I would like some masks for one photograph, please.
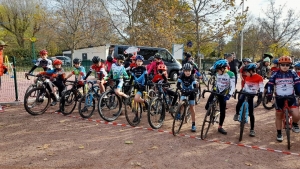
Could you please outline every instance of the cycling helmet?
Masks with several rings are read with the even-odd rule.
[[[185,63],[182,68],[184,70],[192,70],[193,66],[189,63]]]
[[[81,60],[77,58],[76,58],[74,59],[73,60],[73,64],[80,64],[81,62]]]
[[[130,58],[132,60],[136,60],[136,56],[135,55]]]
[[[42,50],[38,53],[42,56],[48,54],[47,50]]]
[[[183,54],[187,57],[185,58],[190,58],[191,56],[191,54],[187,52],[186,52]]]
[[[252,63],[252,60],[248,58],[244,58],[243,57],[242,62],[247,62]]]
[[[245,71],[254,70],[258,67],[257,66],[255,63],[251,63],[247,65],[244,67],[244,69]]]
[[[107,56],[107,61],[112,62],[113,60],[112,56]]]
[[[227,67],[228,64],[226,60],[222,59],[223,60],[219,60],[216,62],[215,63],[213,67],[214,69],[218,69]]]
[[[281,56],[278,61],[279,64],[284,63],[292,63],[292,59],[288,56]]]
[[[125,60],[125,56],[121,54],[120,54],[115,58],[118,60]]]
[[[273,58],[273,54],[271,53],[264,53],[263,58],[269,57],[271,60]]]
[[[140,60],[144,61],[144,57],[141,55],[137,55],[136,58],[136,60]]]
[[[152,56],[148,59],[150,62],[154,60],[154,56]]]
[[[157,70],[163,70],[163,71],[167,70],[167,69],[166,65],[162,64],[160,64],[159,66],[158,64]]]
[[[100,60],[99,56],[94,56],[92,59],[92,61],[94,64],[99,63],[101,59]]]
[[[53,61],[53,65],[62,65],[62,61],[58,59],[57,59]]]
[[[154,56],[154,58],[161,59],[162,59],[161,55],[158,53],[157,52]]]
[[[295,68],[299,68],[300,70],[300,61],[297,61],[297,63],[296,61],[294,66]]]
[[[271,62],[274,64],[278,64],[279,59],[278,61],[278,59],[275,59]]]

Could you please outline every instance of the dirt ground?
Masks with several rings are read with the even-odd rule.
[[[300,168],[299,160],[300,146],[300,135],[296,133],[291,133],[292,145],[290,152],[287,149],[286,137],[284,134],[284,140],[281,144],[276,141],[276,133],[274,121],[274,111],[267,111],[261,106],[255,109],[256,124],[255,122],[256,137],[248,137],[249,125],[246,126],[244,137],[241,143],[247,145],[268,148],[270,151],[263,150],[241,146],[226,144],[219,142],[212,142],[181,136],[174,136],[167,132],[161,132],[144,129],[138,129],[126,126],[99,123],[91,120],[81,120],[76,109],[72,115],[77,117],[69,117],[54,113],[58,107],[52,107],[45,114],[38,116],[32,116],[27,113],[21,104],[18,106],[6,107],[5,112],[0,114],[0,168],[24,168],[127,168],[229,168]],[[213,126],[208,134],[208,139],[213,139],[226,142],[238,143],[239,129],[239,123],[232,120],[235,110],[236,100],[231,99],[228,104],[228,108],[225,121],[223,126],[229,134],[223,135],[217,132],[217,125]],[[194,136],[199,137],[204,115],[204,105],[207,99],[202,99],[200,105],[196,105],[196,119],[197,133],[190,132],[191,122],[184,124],[181,133]],[[172,125],[171,115],[167,114],[165,123],[161,129],[165,131],[171,131]],[[150,128],[145,112],[139,127]],[[121,124],[127,124],[124,114],[114,122]],[[296,153],[293,155],[287,155],[281,152],[274,152],[273,149],[283,151]],[[96,110],[94,116],[90,119],[97,120],[102,120]]]

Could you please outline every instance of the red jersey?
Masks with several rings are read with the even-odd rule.
[[[300,78],[300,72],[297,72],[297,74]]]
[[[245,85],[243,89],[245,92],[252,93],[254,94],[258,92],[258,90],[261,92],[265,91],[264,90],[263,78],[259,74],[255,74],[250,77],[251,76],[247,76],[245,79]]]
[[[94,71],[93,70],[96,72],[100,72],[100,70],[103,71],[100,69],[104,68],[103,64],[101,64],[101,66],[96,65],[92,65],[90,68],[90,71]]]
[[[279,70],[279,68],[277,67],[272,67],[271,70],[273,72],[275,72]]]
[[[163,76],[160,74],[156,74],[152,80],[152,82],[157,83],[161,80],[164,80]],[[166,75],[165,74],[165,76],[166,76]]]
[[[130,68],[132,68],[135,67],[133,68],[137,67],[137,64],[136,63],[131,63],[130,66]]]

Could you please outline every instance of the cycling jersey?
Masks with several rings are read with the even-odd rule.
[[[183,72],[178,79],[177,86],[177,88],[182,89],[180,88],[185,89],[192,89],[196,88],[196,82],[194,76],[191,75],[187,77]]]
[[[81,79],[84,79],[86,75],[86,72],[84,67],[82,66],[78,67],[79,68],[74,67],[74,70],[72,72],[73,76],[74,74],[77,79],[78,75],[81,75]]]
[[[288,70],[287,72],[278,71],[273,73],[269,80],[269,81],[267,84],[268,94],[272,94],[274,89],[274,85],[276,86],[275,93],[275,94],[280,96],[293,95],[295,90],[296,95],[297,94],[299,94],[300,90],[300,80],[296,72],[292,70]]]
[[[261,92],[265,91],[264,90],[263,78],[260,75],[256,74],[255,74],[251,76],[252,77],[248,76],[245,79],[245,84],[243,90],[245,92],[253,94],[256,94],[259,88],[260,93]]]
[[[106,73],[105,68],[102,63],[101,66],[95,65],[93,64],[90,68],[90,69],[85,78],[85,79],[90,75],[92,71],[95,71],[97,74],[98,79],[101,80],[106,76],[107,76],[107,71]]]
[[[143,66],[139,66],[133,69],[132,70],[131,75],[132,73],[132,78],[134,78],[135,83],[142,84],[140,85],[144,85],[146,84],[147,76],[147,72],[145,67]]]
[[[242,79],[241,84],[242,88],[244,88],[245,80],[246,76],[247,78],[246,71],[244,71],[244,67],[246,66],[242,66],[240,69],[240,76],[241,74],[243,81]]]
[[[271,69],[272,73],[277,71],[281,69],[277,67],[272,67]]]
[[[235,77],[233,72],[227,70],[226,69],[222,75],[216,74],[216,83],[217,91],[220,93],[227,93],[228,93],[228,91],[231,96],[235,90]]]
[[[129,78],[123,65],[119,65],[116,63],[114,63],[114,65],[113,63],[110,71],[108,75],[108,77],[110,77],[114,80],[120,80],[124,78],[122,77]]]
[[[49,69],[50,69],[54,68],[52,66],[52,61],[49,59],[45,59],[39,58],[36,62],[35,66],[40,67],[42,67],[44,70],[45,71]]]

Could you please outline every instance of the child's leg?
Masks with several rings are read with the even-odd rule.
[[[219,100],[220,116],[219,124],[219,128],[222,128],[223,123],[225,119],[226,107],[226,101],[224,101],[224,97],[219,96],[218,98]]]
[[[104,81],[103,79],[99,81],[99,84],[100,92],[103,93],[105,92]]]
[[[214,98],[214,94],[210,94],[210,95],[205,106],[205,109],[208,110],[210,102],[212,102],[213,98]]]
[[[249,107],[248,108],[249,112],[250,122],[251,123],[250,126],[251,127],[250,130],[254,130],[254,128],[255,120],[254,114],[253,110],[254,112],[253,99],[255,97],[251,96],[249,98],[248,96],[248,101]]]
[[[239,115],[239,112],[242,105],[244,101],[244,97],[246,96],[242,95],[241,95],[236,106],[236,115]],[[253,103],[252,102],[252,104],[253,104]]]
[[[120,81],[116,89],[115,88],[115,93],[119,96],[120,96],[128,98],[129,96],[122,92],[121,90],[123,86],[123,81]]]
[[[140,91],[138,91],[135,96],[134,99],[135,102],[143,103],[144,101],[145,100],[141,98],[142,94]]]

